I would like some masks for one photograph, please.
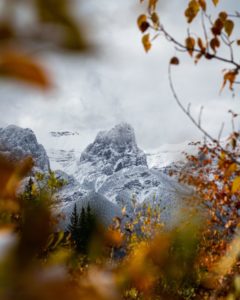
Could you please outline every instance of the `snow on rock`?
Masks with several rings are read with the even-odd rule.
[[[84,194],[87,191],[94,191],[104,196],[113,203],[130,208],[131,199],[135,197],[138,204],[147,203],[153,205],[153,201],[158,203],[162,212],[162,216],[164,220],[169,221],[175,211],[182,207],[182,203],[181,199],[189,197],[193,192],[186,187],[181,186],[176,179],[171,177],[166,174],[165,169],[151,168],[148,167],[146,156],[144,152],[138,148],[133,128],[130,125],[123,123],[108,131],[100,132],[97,136],[94,142],[89,145],[82,153],[77,169],[74,175],[80,184],[80,189]]]
[[[0,128],[0,153],[4,155],[13,161],[19,161],[29,156],[33,158],[36,167],[41,171],[45,172],[49,171],[49,160],[46,152],[43,146],[39,144],[35,135],[32,130],[28,128],[24,129],[14,125],[10,125],[5,128]]]
[[[105,178],[115,173],[128,168],[136,166],[147,166],[146,154],[138,148],[133,128],[128,124],[122,123],[107,131],[103,131],[99,132],[94,142],[89,145],[82,153],[78,165],[78,170],[75,175],[79,181],[85,184],[92,185],[98,184],[99,174]],[[102,182],[99,182],[100,186]]]

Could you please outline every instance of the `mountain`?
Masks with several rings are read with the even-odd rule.
[[[107,131],[100,132],[92,143],[83,151],[79,160],[76,164],[73,176],[80,183],[80,189],[73,195],[76,200],[76,195],[80,192],[85,195],[92,191],[104,196],[113,203],[127,208],[127,212],[131,214],[131,202],[134,197],[139,204],[151,204],[158,203],[162,211],[162,219],[166,221],[173,219],[172,215],[182,207],[182,203],[181,199],[192,197],[192,190],[184,186],[180,185],[176,179],[167,175],[165,168],[149,168],[146,155],[137,145],[135,134],[133,128],[128,124],[122,123]]]
[[[112,218],[114,214],[118,215],[122,206],[126,207],[128,215],[132,213],[132,202],[136,201],[138,206],[147,205],[158,205],[162,212],[162,220],[168,223],[172,223],[177,219],[176,214],[182,207],[184,202],[183,199],[192,197],[193,191],[187,187],[179,184],[176,178],[168,176],[166,169],[161,164],[149,167],[148,163],[151,159],[138,147],[135,135],[134,130],[129,124],[122,123],[107,131],[102,131],[98,133],[94,141],[87,146],[83,151],[78,148],[78,141],[81,137],[77,134],[66,131],[51,133],[51,137],[54,139],[53,146],[55,146],[49,153],[51,164],[51,168],[61,170],[55,170],[57,177],[63,179],[68,183],[58,192],[58,198],[62,200],[58,204],[58,208],[66,213],[66,219],[65,226],[69,219],[74,203],[78,204],[79,209],[89,201],[94,210],[99,210],[100,216],[104,218],[103,222],[108,223]],[[43,172],[49,172],[49,159],[43,146],[39,144],[32,130],[28,129],[23,129],[13,125],[0,130],[0,151],[13,159],[21,159],[29,155],[33,157],[36,167]],[[155,153],[152,160],[156,162],[156,157],[160,158],[160,154]],[[66,139],[71,139],[74,143],[66,143]],[[103,215],[106,211],[107,216]]]
[[[76,177],[82,184],[96,187],[94,183],[99,180],[99,176],[104,177],[108,177],[121,170],[127,170],[131,167],[140,166],[147,166],[146,156],[143,151],[138,148],[133,128],[128,124],[122,123],[107,131],[103,131],[99,132],[93,143],[92,143],[82,152],[75,175]]]
[[[14,125],[10,125],[5,128],[0,128],[0,153],[7,157],[11,160],[15,161],[19,161],[31,155],[35,163],[35,169],[37,169],[44,172],[48,172],[50,166],[49,159],[45,150],[43,146],[39,144],[35,135],[31,129],[24,129]]]

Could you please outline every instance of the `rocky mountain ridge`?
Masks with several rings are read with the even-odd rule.
[[[59,192],[59,198],[63,200],[59,205],[60,209],[69,215],[74,203],[78,203],[78,207],[91,200],[92,205],[94,206],[94,198],[103,209],[99,211],[118,211],[124,205],[131,214],[131,204],[133,197],[140,205],[143,203],[154,205],[158,204],[162,212],[162,217],[163,221],[169,222],[180,208],[182,204],[180,200],[191,196],[192,191],[185,187],[180,185],[175,178],[170,177],[166,174],[165,169],[149,168],[146,154],[138,147],[133,128],[128,124],[122,123],[108,131],[100,132],[92,143],[82,152],[75,165],[73,156],[69,156],[69,160],[73,167],[70,170],[70,174],[64,173],[64,167],[60,170],[56,172],[57,176],[64,179],[68,182],[64,188]],[[38,168],[44,172],[48,172],[49,166],[49,159],[42,145],[38,144],[36,137],[30,129],[23,129],[16,126],[10,126],[0,130],[0,152],[9,152],[11,156],[20,159],[27,155],[31,155],[35,161]],[[62,166],[66,163],[66,168],[68,167],[68,157],[65,156]]]

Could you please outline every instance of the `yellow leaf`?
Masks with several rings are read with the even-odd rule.
[[[193,20],[197,15],[200,9],[200,3],[195,0],[191,0],[189,3],[188,7],[185,11],[185,15],[187,19],[188,23],[191,23]]]
[[[220,0],[212,0],[213,3],[216,7],[218,5],[219,1]]]
[[[232,193],[235,193],[240,190],[240,177],[236,177],[233,182],[232,187]]]
[[[157,26],[159,25],[159,17],[157,13],[155,12],[153,12],[151,16],[151,19],[154,25]]]
[[[228,168],[225,173],[225,176],[229,177],[230,176],[237,170],[237,164],[236,163],[232,163]]]
[[[229,36],[231,35],[234,28],[234,22],[231,20],[226,20],[224,24],[224,28],[226,32],[228,35]]]
[[[150,50],[152,45],[151,46],[150,38],[150,34],[147,34],[143,36],[142,39],[142,43],[146,52],[148,52]]]

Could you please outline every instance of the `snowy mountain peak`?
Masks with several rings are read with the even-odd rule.
[[[30,155],[34,160],[36,167],[42,171],[49,171],[49,160],[46,152],[43,146],[39,144],[35,135],[33,131],[28,128],[24,129],[14,125],[10,125],[5,128],[0,128],[0,153],[12,160],[21,160]]]
[[[97,136],[95,142],[101,143],[102,142],[106,143],[107,142],[117,146],[118,147],[123,147],[127,145],[130,146],[135,146],[136,148],[136,140],[134,131],[133,127],[129,124],[125,123],[120,123],[108,131],[100,131]]]
[[[136,141],[134,130],[130,125],[125,123],[121,123],[108,131],[103,131],[99,132],[94,142],[89,145],[82,154],[80,160],[80,164],[90,162],[94,162],[95,166],[98,161],[102,166],[104,168],[103,173],[109,175],[122,169],[131,166],[147,166],[146,156],[143,151],[138,148]]]

